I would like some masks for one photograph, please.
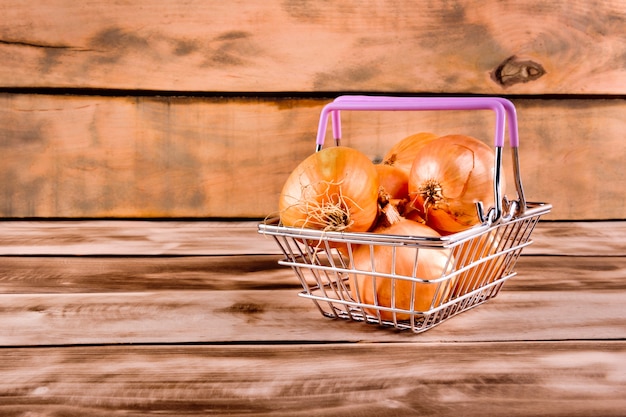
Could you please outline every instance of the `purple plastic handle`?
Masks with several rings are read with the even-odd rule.
[[[494,171],[494,205],[485,216],[483,210],[482,202],[477,204],[481,221],[493,223],[503,218],[509,219],[518,214],[523,214],[526,209],[526,202],[520,172],[518,151],[519,143],[519,137],[516,111],[513,103],[506,99],[498,97],[403,97],[381,96],[345,95],[338,97],[322,109],[318,129],[316,143],[316,150],[322,149],[325,137],[329,114],[332,118],[332,129],[335,140],[339,144],[341,137],[341,128],[340,111],[399,111],[422,110],[494,110],[496,118],[494,141],[496,152]],[[509,212],[503,216],[503,210],[501,188],[501,157],[504,144],[505,128],[508,116],[508,121],[510,145],[512,149],[513,161],[513,168],[518,199],[510,204]]]
[[[331,115],[334,139],[341,139],[341,132],[340,111],[399,111],[422,110],[493,110],[496,116],[495,135],[495,146],[502,148],[504,144],[504,135],[506,120],[508,115],[510,147],[517,148],[519,144],[519,139],[516,112],[513,103],[506,99],[497,97],[403,97],[347,95],[337,97],[334,101],[328,104],[322,109],[318,129],[316,143],[319,149],[324,143],[329,114]]]

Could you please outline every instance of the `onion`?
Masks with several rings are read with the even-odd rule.
[[[487,205],[494,201],[493,185],[494,181],[494,150],[478,139],[462,135],[449,135],[440,137],[424,146],[415,157],[409,178],[409,193],[414,207],[422,212],[426,223],[442,233],[453,233],[465,230],[479,223],[476,206],[476,202],[481,201]]]
[[[472,291],[492,282],[501,277],[505,255],[499,255],[493,258],[488,259],[490,255],[494,255],[501,249],[499,246],[501,239],[493,230],[473,238],[452,249],[459,269],[470,264],[485,258],[485,260],[459,275],[454,291],[454,296],[457,297]]]
[[[379,208],[380,206],[379,218],[376,227],[381,225],[388,226],[395,222],[395,216],[403,215],[406,207],[408,207],[409,200],[408,185],[408,173],[395,165],[383,164],[375,164],[377,170],[380,184],[379,197]]]
[[[434,282],[422,282],[399,278],[392,278],[355,273],[350,276],[350,289],[353,299],[361,303],[420,312],[426,311],[445,302],[454,283],[450,281]],[[451,273],[453,261],[449,259],[450,249],[426,249],[407,246],[398,246],[374,245],[360,245],[353,252],[353,265],[356,270],[389,274],[394,274],[428,280],[440,278],[446,273]],[[412,236],[440,237],[437,232],[425,225],[407,219],[403,219],[388,227],[377,229],[375,233]],[[394,320],[394,314],[389,311],[380,310],[380,318],[384,320]],[[409,320],[411,315],[404,313],[396,314],[396,320]],[[376,310],[366,307],[365,312],[372,315],[377,315]]]
[[[379,183],[384,193],[387,194],[388,199],[398,199],[396,200],[408,199],[408,174],[397,166],[384,164],[376,164],[375,167],[378,173]]]
[[[376,169],[368,157],[359,151],[348,147],[339,146],[326,148],[309,156],[292,171],[284,185],[279,198],[280,220],[284,226],[316,229],[327,231],[342,231],[361,232],[369,230],[376,219],[378,212],[378,204],[379,182]]]
[[[397,167],[408,174],[410,173],[413,162],[416,155],[425,145],[438,137],[437,135],[427,132],[420,132],[406,137],[393,145],[385,155],[383,159],[383,164]]]

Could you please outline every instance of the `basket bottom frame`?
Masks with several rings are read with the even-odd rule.
[[[356,303],[352,301],[345,301],[329,298],[320,293],[322,289],[318,287],[299,292],[298,296],[312,301],[324,317],[331,319],[338,319],[388,327],[392,327],[402,330],[410,330],[414,333],[421,333],[433,328],[458,315],[479,306],[496,297],[500,292],[506,281],[517,274],[511,273],[449,302],[427,311],[414,311]],[[394,320],[386,320],[381,318],[380,311],[388,311],[392,313]],[[395,318],[400,314],[409,315],[409,319],[399,320]],[[374,315],[366,312],[365,309],[376,310],[378,314]],[[327,290],[330,285],[326,284]]]

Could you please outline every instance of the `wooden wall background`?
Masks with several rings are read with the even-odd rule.
[[[144,0],[117,2],[56,0],[27,2],[0,0],[0,216],[7,218],[38,217],[82,218],[101,217],[263,217],[275,210],[278,193],[288,172],[312,150],[320,108],[341,93],[414,94],[483,94],[510,97],[519,109],[523,179],[530,199],[553,203],[552,220],[626,219],[624,206],[626,141],[626,4],[622,1],[555,0],[495,1],[343,1],[267,0],[202,1]],[[348,144],[362,149],[375,160],[391,143],[416,130],[461,131],[489,138],[491,131],[489,113],[472,115],[415,114],[349,115],[345,125],[349,135]]]
[[[0,416],[240,415],[305,416],[355,415],[520,416],[623,416],[626,405],[626,226],[624,162],[626,155],[626,3],[622,0],[41,0],[0,0]],[[529,199],[553,203],[553,212],[541,221],[518,264],[518,274],[498,298],[424,334],[415,335],[323,318],[311,303],[296,296],[299,285],[291,269],[277,264],[282,255],[272,240],[257,233],[258,220],[276,210],[279,191],[288,173],[313,150],[319,112],[324,104],[344,93],[420,95],[496,95],[511,98],[519,111],[523,179]],[[494,126],[490,112],[344,113],[345,142],[377,160],[392,143],[415,131],[462,132],[489,140]]]

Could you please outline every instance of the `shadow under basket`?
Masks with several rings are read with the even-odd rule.
[[[312,301],[324,316],[388,326],[403,330],[409,329],[417,333],[425,331],[456,315],[475,307],[496,296],[506,281],[515,275],[514,267],[524,247],[531,244],[530,236],[541,215],[549,211],[551,206],[541,203],[528,203],[528,208],[522,216],[490,226],[480,225],[461,233],[437,238],[430,237],[387,235],[375,233],[359,233],[329,232],[281,226],[276,218],[259,224],[259,233],[273,237],[285,256],[278,264],[292,267],[303,288],[299,295]],[[399,274],[392,265],[391,270],[377,271],[376,252],[382,247],[391,252],[391,259],[412,263],[409,274]],[[433,251],[440,251],[439,258],[446,259],[441,264],[442,275],[429,279],[422,278],[418,273],[422,256],[432,256]],[[357,249],[361,251],[369,251],[371,258],[366,268],[356,268],[354,254]],[[389,297],[378,297],[382,286]]]

